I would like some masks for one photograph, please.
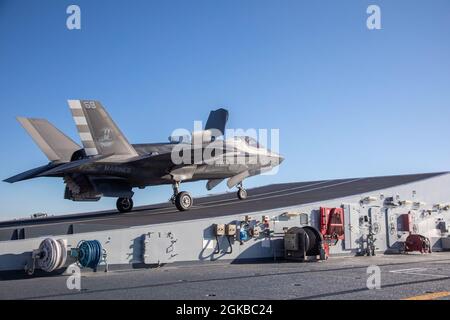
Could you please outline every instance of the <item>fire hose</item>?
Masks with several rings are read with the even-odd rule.
[[[33,274],[35,269],[36,263],[38,267],[42,270],[47,272],[51,272],[58,269],[63,267],[66,262],[68,253],[67,250],[67,245],[65,240],[59,239],[57,240],[53,238],[45,238],[40,244],[38,249],[33,251],[32,256],[32,263],[31,267],[27,271],[29,275]]]
[[[78,254],[78,261],[81,266],[86,267],[93,269],[96,269],[101,260],[103,256],[103,250],[101,245],[98,240],[89,240],[87,241],[82,241],[78,244],[77,248]]]

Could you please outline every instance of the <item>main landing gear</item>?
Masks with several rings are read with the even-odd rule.
[[[193,203],[193,200],[191,196],[188,192],[183,191],[179,192],[179,188],[180,182],[175,182],[173,185],[173,195],[170,200],[171,202],[175,204],[175,205],[179,211],[184,211],[188,210],[192,207]]]
[[[243,187],[242,183],[238,185],[238,190],[237,195],[240,200],[243,200],[247,198],[247,192]]]
[[[118,198],[117,203],[116,201],[116,206],[119,212],[123,213],[131,211],[133,207],[133,202],[131,198]]]
[[[179,191],[180,182],[175,182],[173,185],[173,194],[170,200],[176,206],[179,211],[187,211],[192,207],[193,203],[193,199],[191,195],[187,192],[183,191]],[[133,208],[133,202],[132,198],[118,198],[117,203],[116,201],[116,206],[119,212],[123,213],[130,212]],[[247,191],[243,187],[241,182],[238,187],[237,197],[241,200],[247,199]]]

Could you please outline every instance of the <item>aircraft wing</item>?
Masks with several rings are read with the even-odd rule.
[[[133,157],[128,159],[121,163],[123,163],[136,165],[143,164],[150,164],[160,162],[166,162],[170,165],[172,164],[171,155],[170,151],[166,153],[156,154],[146,154],[139,156]]]
[[[167,152],[159,154],[146,154],[139,156],[130,158],[121,163],[133,164],[146,163],[166,162],[170,165],[174,164],[172,157],[172,152]],[[190,163],[186,163],[185,165],[200,165],[219,160],[222,156],[224,158],[236,155],[236,152],[233,150],[227,150],[223,151],[223,153],[216,156],[209,156],[206,160],[203,156],[197,161],[195,161],[194,153],[197,151],[202,152],[202,156],[204,152],[203,145],[197,148],[190,145],[186,145],[186,150],[190,150],[191,154],[189,159]],[[209,152],[206,152],[207,155]]]
[[[84,165],[91,164],[107,158],[111,155],[102,155],[100,156],[96,156],[75,161],[57,166],[46,171],[41,172],[38,176],[42,176],[57,175],[66,173],[70,171],[78,168]]]

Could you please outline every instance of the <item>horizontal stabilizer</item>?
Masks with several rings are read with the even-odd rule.
[[[17,119],[33,139],[50,161],[57,162],[70,162],[73,153],[82,148],[59,130],[46,120],[44,119],[37,119],[18,117]]]
[[[57,166],[56,164],[48,164],[43,166],[32,169],[16,175],[7,179],[3,180],[4,182],[13,183],[25,180],[31,179],[38,176],[43,172],[47,171]]]

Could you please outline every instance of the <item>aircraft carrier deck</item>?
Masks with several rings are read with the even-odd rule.
[[[450,277],[445,266],[450,257],[445,251],[449,249],[450,197],[450,172],[287,183],[248,189],[249,197],[245,200],[238,200],[234,192],[195,199],[194,207],[188,212],[179,212],[170,202],[139,207],[127,214],[119,214],[115,210],[0,222],[0,283],[2,299],[103,298],[202,299],[268,299],[403,298],[424,294],[437,293],[432,297],[445,299]],[[75,292],[65,288],[66,268],[80,264],[74,256],[69,256],[58,269],[47,273],[36,267],[33,277],[25,274],[24,269],[29,270],[36,251],[47,238],[64,241],[66,251],[79,250],[79,243],[97,240],[104,250],[104,261],[98,265],[97,270],[109,269],[108,273],[93,273],[90,267],[83,268],[83,290]],[[342,210],[344,234],[329,246],[328,259],[313,263],[286,263],[286,234],[295,227],[322,230],[321,212],[323,208]],[[433,253],[403,255],[405,242],[410,234],[420,234],[429,239]],[[366,268],[374,264],[380,265],[385,289],[370,293],[365,285],[367,278]],[[365,257],[369,232],[376,233],[376,257]],[[238,229],[229,234],[218,232],[217,226],[234,227]],[[244,285],[249,281],[258,281],[258,288]],[[410,218],[405,226],[405,214]],[[253,294],[249,297],[247,290],[252,290]]]
[[[249,196],[246,200],[238,200],[234,192],[194,199],[194,206],[190,211],[180,212],[169,202],[140,207],[136,207],[133,211],[127,214],[120,214],[116,210],[49,217],[47,218],[29,219],[0,222],[0,241],[12,240],[19,235],[18,230],[22,228],[25,232],[24,238],[43,236],[50,234],[66,234],[80,226],[83,232],[99,231],[105,228],[116,229],[135,226],[175,222],[189,220],[212,218],[233,215],[243,215],[255,212],[319,202],[333,199],[337,199],[415,182],[445,174],[446,172],[435,173],[343,179],[277,184],[260,187],[248,190]]]

